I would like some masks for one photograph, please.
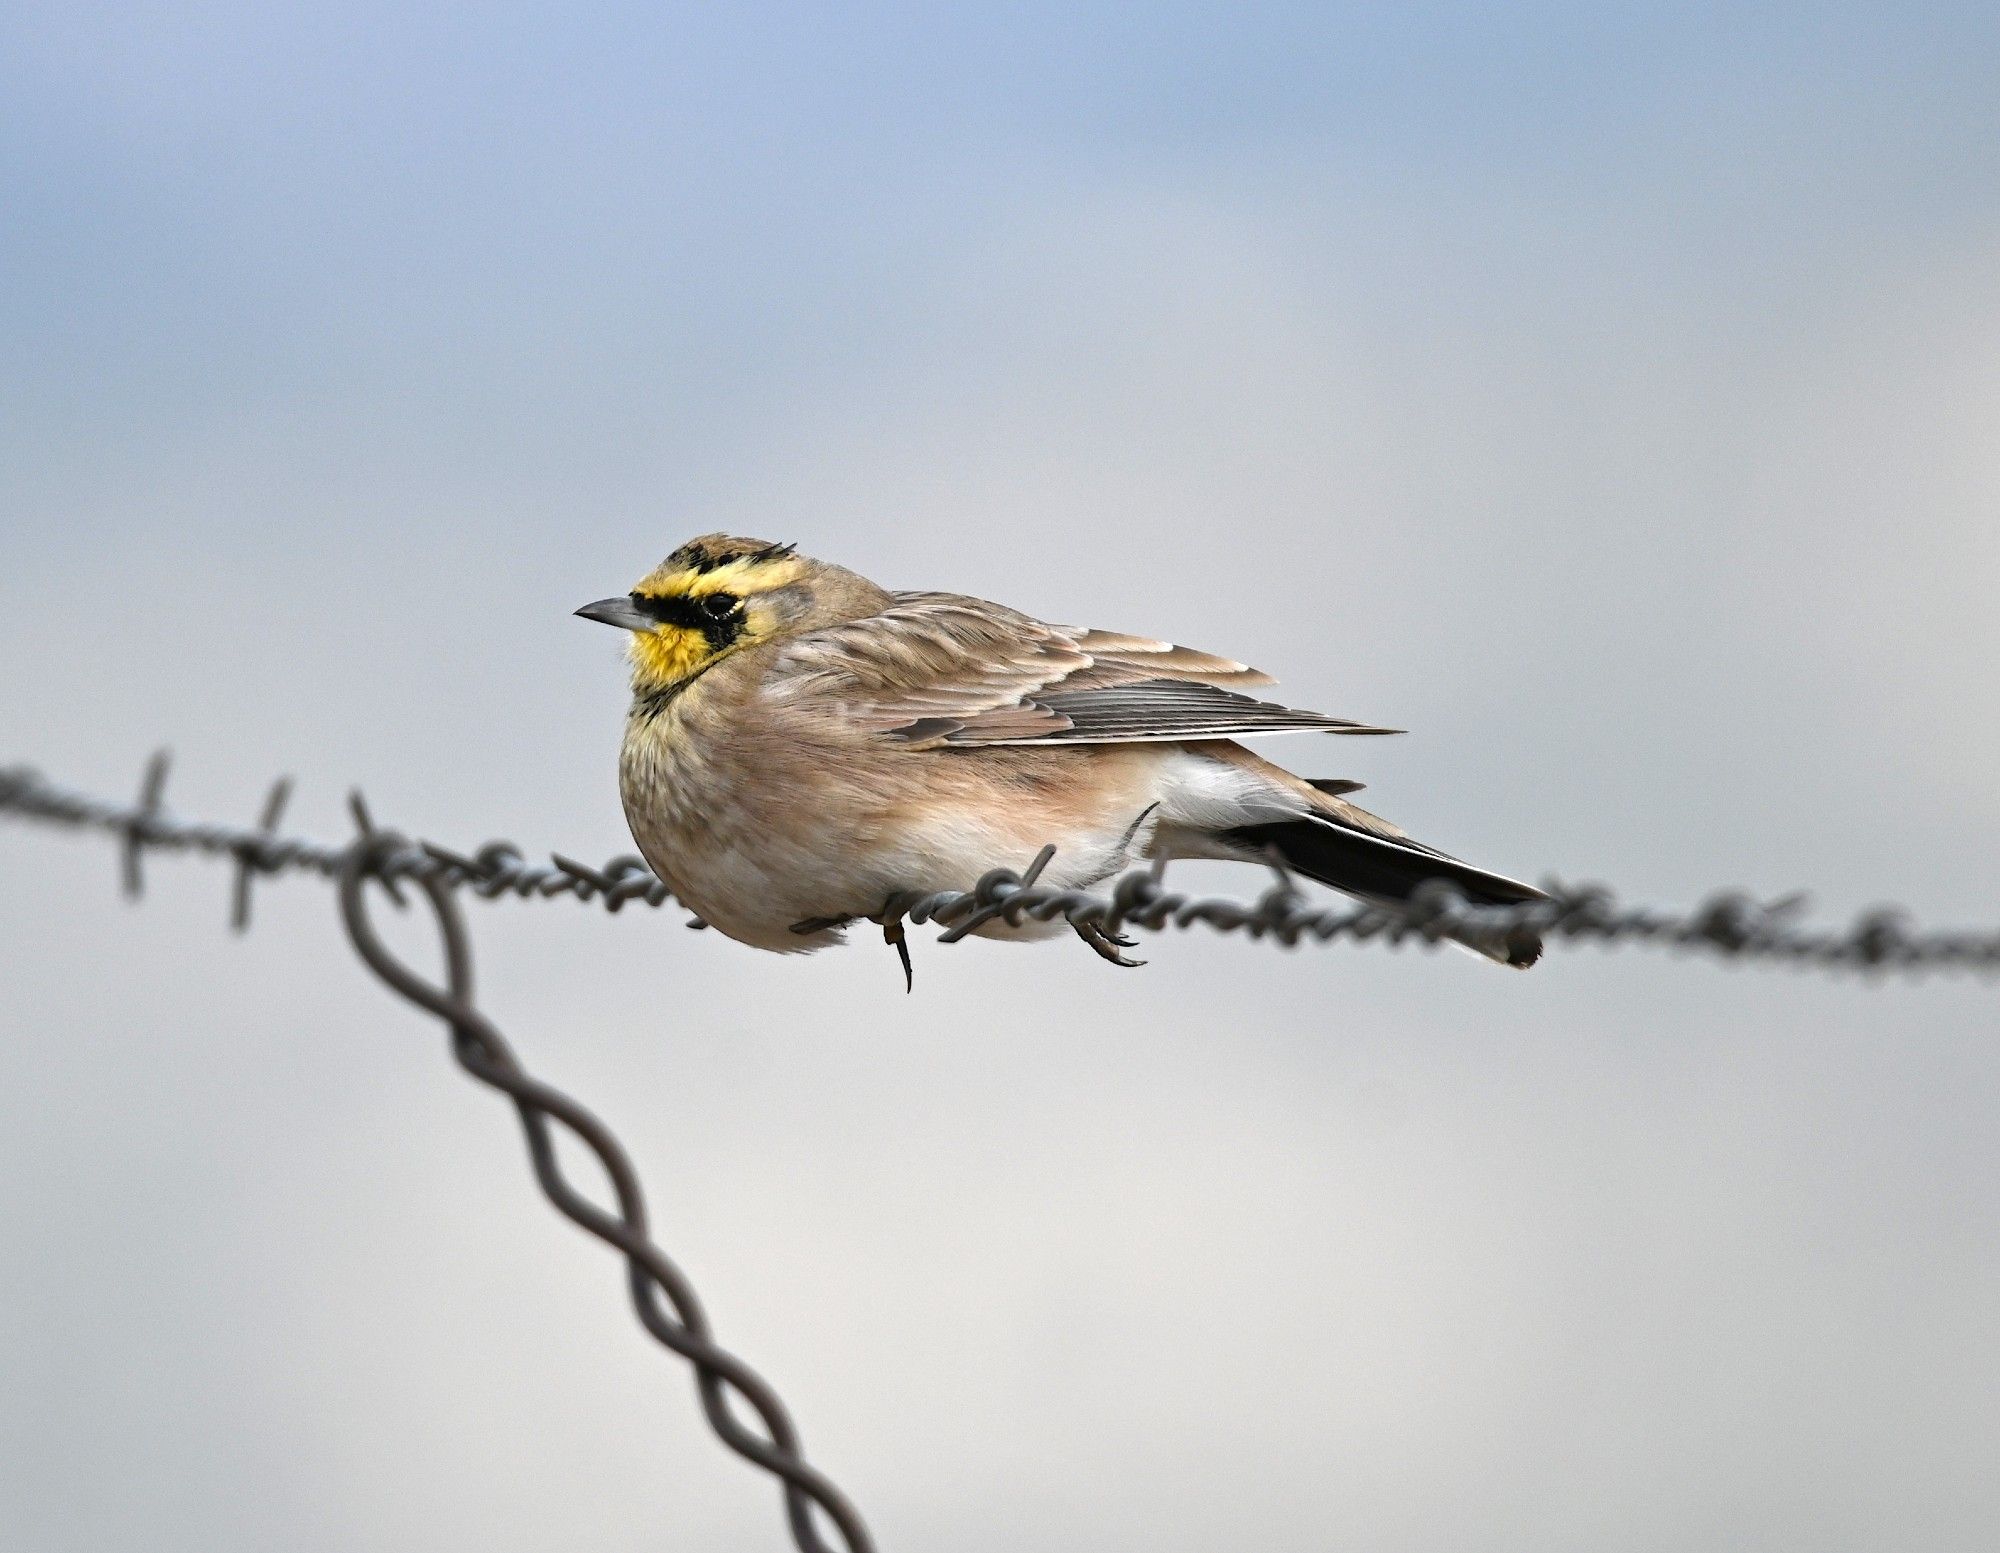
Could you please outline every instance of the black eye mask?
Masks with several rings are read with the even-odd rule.
[[[635,593],[631,595],[633,606],[652,619],[701,633],[712,651],[719,651],[740,639],[746,626],[741,598],[725,592],[716,592],[697,597],[683,595],[659,597]]]

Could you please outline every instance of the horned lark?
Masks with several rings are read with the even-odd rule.
[[[1345,799],[1360,783],[1303,779],[1236,744],[1236,737],[1306,729],[1358,736],[1396,731],[1273,704],[1243,693],[1271,678],[1239,663],[1155,639],[1048,624],[993,602],[948,593],[891,592],[848,570],[798,554],[793,546],[714,534],[687,541],[626,594],[585,605],[576,614],[630,631],[631,699],[619,766],[624,809],[639,850],[673,893],[704,921],[741,943],[788,953],[826,947],[856,920],[880,921],[898,944],[897,899],[970,887],[995,865],[1021,865],[1047,843],[1056,849],[1040,881],[1059,888],[1088,888],[1147,858],[1270,860],[1366,901],[1402,901],[1425,880],[1446,879],[1478,903],[1513,903],[1541,897],[1539,890],[1447,857]],[[1069,924],[991,920],[977,930],[990,937],[1029,938],[1061,933]],[[1076,930],[1109,959],[1127,945],[1092,928]],[[1539,951],[1515,949],[1507,963],[1531,965]]]

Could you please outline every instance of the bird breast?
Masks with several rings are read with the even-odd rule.
[[[793,925],[807,920],[874,916],[892,896],[971,889],[991,867],[1025,868],[1045,842],[1058,847],[1043,881],[1059,888],[1091,885],[1143,857],[1186,752],[1155,745],[913,750],[865,733],[794,724],[771,710],[696,694],[699,682],[656,713],[636,713],[628,725],[621,761],[621,791],[633,835],[648,863],[691,910],[729,937],[778,951],[808,950],[834,940],[828,933],[796,934]]]

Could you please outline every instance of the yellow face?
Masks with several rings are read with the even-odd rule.
[[[708,535],[681,547],[637,584],[626,598],[600,601],[577,612],[629,630],[634,690],[643,694],[680,685],[728,655],[767,637],[779,624],[777,612],[763,597],[802,578],[807,564],[785,547]]]

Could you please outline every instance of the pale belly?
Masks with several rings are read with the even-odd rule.
[[[1026,869],[1045,842],[1058,849],[1039,881],[1061,889],[1093,886],[1144,858],[1159,815],[1154,792],[1162,752],[1119,746],[1036,751],[1028,762],[1012,751],[922,752],[871,760],[861,774],[836,751],[817,761],[787,749],[785,769],[773,774],[730,750],[707,747],[698,757],[679,741],[629,741],[621,765],[621,789],[634,839],[651,867],[690,910],[728,937],[771,951],[805,952],[840,941],[835,929],[795,930],[802,923],[878,918],[893,898],[972,889],[990,868]],[[1037,938],[1068,932],[1066,922],[1009,924],[996,919],[977,930],[986,937]]]

